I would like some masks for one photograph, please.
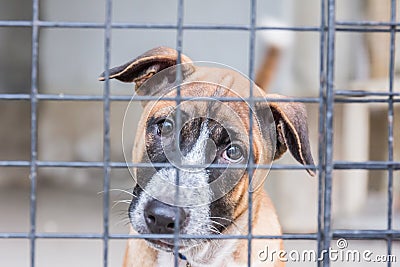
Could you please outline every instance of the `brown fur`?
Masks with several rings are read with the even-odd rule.
[[[313,165],[308,140],[305,109],[301,104],[291,103],[269,103],[277,126],[278,142],[276,149],[277,155],[274,147],[266,147],[263,143],[263,135],[257,124],[253,124],[253,148],[255,163],[262,164],[268,164],[273,159],[277,159],[288,149],[299,162],[305,165]],[[184,68],[184,83],[181,87],[181,95],[193,97],[249,97],[249,91],[250,81],[234,71],[220,68],[197,67],[190,65],[191,60],[184,55],[181,60],[187,64]],[[136,92],[140,95],[164,95],[171,98],[176,95],[176,91],[165,92],[162,87],[146,87],[145,83],[147,79],[163,69],[174,65],[177,53],[174,49],[160,47],[149,51],[140,57],[110,71],[110,78],[115,78],[127,82],[137,82]],[[273,204],[261,185],[253,192],[252,221],[252,235],[270,235],[277,236],[281,235],[281,228]],[[234,224],[224,230],[222,234],[239,234],[246,235],[248,231],[248,196],[249,185],[247,172],[232,191],[230,197],[233,203],[237,203],[233,214]],[[141,266],[156,267],[160,253],[147,245],[145,241],[140,239],[133,239],[128,241],[124,263],[124,267]],[[140,162],[145,151],[145,127],[147,119],[162,109],[176,107],[176,102],[163,100],[156,102],[150,101],[144,102],[144,112],[140,121],[133,151],[133,162]],[[226,240],[212,240],[220,245],[220,250],[232,246],[229,255],[219,256],[227,258],[222,266],[246,266],[248,239]],[[252,266],[270,266],[281,267],[285,265],[283,262],[261,263],[256,255],[267,246],[272,250],[279,250],[283,248],[283,240],[275,239],[252,239]],[[239,117],[238,125],[244,125],[245,131],[250,132],[248,103],[240,102],[225,102]],[[261,181],[265,178],[267,170],[256,169],[253,174],[253,180]],[[254,90],[253,97],[272,97],[281,98],[284,96],[272,95],[267,95],[263,90]],[[191,108],[205,110],[204,103],[194,101]],[[220,119],[229,118],[233,115],[223,112],[218,114]],[[211,255],[218,257],[218,251],[210,251]],[[309,168],[309,173],[313,175],[314,171]],[[131,233],[136,234],[132,226]],[[104,80],[104,75],[99,79]]]

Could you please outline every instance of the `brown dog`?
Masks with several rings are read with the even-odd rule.
[[[159,47],[149,51],[125,65],[110,70],[110,78],[136,83],[136,94],[143,97],[144,110],[138,129],[133,150],[133,162],[170,163],[175,167],[161,165],[150,168],[135,168],[133,172],[137,183],[133,191],[134,196],[129,209],[132,234],[174,234],[174,230],[179,229],[179,234],[189,236],[178,241],[180,266],[247,266],[247,239],[192,239],[189,235],[202,236],[217,234],[226,235],[248,235],[248,191],[252,189],[252,235],[281,235],[281,228],[273,205],[261,185],[268,172],[267,168],[255,168],[250,181],[246,165],[251,157],[255,164],[266,166],[279,157],[288,149],[298,162],[305,165],[313,165],[308,138],[307,120],[304,106],[297,103],[256,101],[250,106],[246,101],[249,96],[250,81],[242,75],[230,69],[220,67],[198,66],[185,56],[181,56],[182,66],[176,67],[177,52],[171,48]],[[124,266],[173,266],[174,238],[167,237],[156,239],[132,239],[128,241]],[[278,239],[252,239],[251,266],[281,266],[285,264],[276,258],[260,261],[260,254],[267,246],[269,252],[282,249],[282,241]],[[268,95],[254,84],[253,95],[257,100],[265,97],[284,98],[277,95]],[[177,116],[177,103],[175,99],[178,84],[181,99]],[[177,71],[181,71],[181,83],[176,81]],[[159,100],[145,99],[149,96],[165,98]],[[251,106],[253,121],[248,120]],[[314,170],[308,169],[309,174],[314,175]],[[252,138],[248,137],[252,126]],[[179,195],[176,187],[179,179]],[[104,73],[100,79],[104,80]]]

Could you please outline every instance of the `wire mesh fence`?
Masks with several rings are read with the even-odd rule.
[[[30,266],[34,267],[37,254],[36,246],[38,239],[95,239],[103,241],[103,266],[109,266],[109,241],[116,239],[142,238],[153,239],[165,238],[165,235],[150,234],[146,235],[127,235],[110,233],[109,227],[110,175],[112,168],[170,166],[166,164],[127,163],[112,161],[110,155],[110,106],[113,101],[131,101],[131,96],[111,95],[109,78],[105,79],[103,95],[63,95],[38,93],[38,71],[39,31],[43,28],[80,28],[104,30],[104,61],[105,77],[109,76],[111,48],[111,30],[116,29],[147,29],[176,30],[176,47],[179,63],[185,40],[182,33],[192,30],[225,30],[249,32],[248,46],[249,50],[249,78],[255,78],[255,45],[256,33],[262,31],[297,31],[318,33],[320,37],[319,43],[320,81],[318,97],[289,98],[278,101],[313,103],[319,105],[319,124],[318,128],[319,140],[317,167],[318,173],[318,232],[306,234],[284,234],[280,236],[260,236],[252,234],[251,216],[249,216],[249,234],[240,236],[220,235],[196,236],[179,234],[175,228],[175,255],[178,255],[178,240],[187,238],[228,239],[248,239],[248,265],[251,265],[251,240],[256,239],[314,240],[318,243],[318,254],[330,248],[332,241],[340,238],[366,240],[386,240],[388,255],[393,254],[393,242],[400,240],[400,231],[393,228],[393,201],[394,172],[400,170],[400,162],[394,161],[394,107],[400,100],[400,93],[394,91],[395,61],[395,43],[400,24],[396,19],[398,9],[396,0],[390,0],[391,6],[390,22],[362,21],[337,21],[335,14],[336,0],[320,0],[321,18],[319,27],[294,27],[258,26],[256,22],[257,16],[257,0],[250,0],[250,20],[248,25],[183,24],[185,0],[178,0],[176,23],[112,23],[112,0],[105,0],[105,22],[87,22],[44,21],[39,19],[39,0],[32,0],[32,21],[14,21],[6,20],[0,21],[0,27],[26,27],[32,29],[31,94],[0,94],[0,101],[12,100],[29,101],[31,106],[30,124],[30,160],[0,160],[0,167],[29,167],[30,189],[30,231],[25,233],[0,232],[0,239],[30,239]],[[37,190],[37,178],[38,168],[95,168],[103,170],[103,231],[99,234],[86,233],[80,234],[44,233],[37,231],[37,211],[39,207],[36,200]],[[37,119],[38,111],[38,104],[42,101],[97,101],[103,103],[103,160],[95,162],[75,161],[39,161],[37,155],[38,125]],[[383,230],[336,230],[332,228],[332,174],[334,170],[385,170],[387,174],[387,227]],[[337,32],[384,32],[390,34],[390,56],[388,84],[389,91],[385,92],[344,90],[335,87],[335,42]],[[335,161],[333,157],[333,121],[335,103],[387,103],[388,138],[388,150],[387,161]],[[304,166],[275,164],[271,166],[257,166],[257,168],[270,168],[274,170],[291,170],[312,168],[315,166]],[[316,262],[316,266],[331,266],[330,258],[326,257],[322,261]],[[136,96],[134,101],[158,99],[150,96]],[[251,160],[249,165],[237,167],[246,167],[250,177],[255,165]],[[164,99],[180,102],[187,100],[178,93],[177,97]],[[260,100],[254,99],[251,87],[249,101],[253,104]],[[249,197],[249,207],[251,215],[252,204],[251,191]],[[220,101],[237,101],[236,97],[230,99],[225,97]],[[179,265],[179,257],[175,256],[175,266]],[[388,262],[386,266],[394,266],[394,263]],[[222,166],[215,165],[209,168],[218,168]],[[253,134],[250,129],[250,142]]]

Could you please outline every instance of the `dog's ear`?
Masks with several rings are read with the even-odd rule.
[[[175,81],[176,68],[173,68],[164,75],[152,83],[152,86],[146,86],[146,88],[140,88],[144,83],[156,74],[169,67],[176,66],[178,55],[177,51],[171,48],[165,47],[158,47],[152,49],[123,65],[115,67],[109,70],[109,79],[116,79],[123,82],[136,84],[136,92],[140,95],[148,95],[152,96],[161,94],[164,90],[162,90],[164,87],[159,86],[166,77],[171,85],[171,80]],[[188,57],[182,54],[181,57],[182,69],[183,79],[194,71],[194,67],[189,63],[193,62]],[[99,78],[100,82],[105,80],[105,73],[103,72]]]
[[[274,159],[279,159],[288,149],[296,160],[303,165],[314,165],[309,142],[307,116],[305,107],[302,103],[286,102],[270,102],[269,107],[272,113],[276,128],[276,147]],[[307,171],[311,176],[315,176],[315,168],[307,168]],[[284,96],[268,94],[268,97],[275,98],[285,98]]]

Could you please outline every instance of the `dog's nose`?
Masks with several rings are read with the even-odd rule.
[[[178,209],[179,215],[179,228],[182,226],[186,218],[186,215],[183,208],[168,205],[161,202],[157,200],[152,200],[146,205],[144,215],[145,221],[152,234],[153,233],[160,234],[169,234],[174,233],[176,213],[176,209]]]

